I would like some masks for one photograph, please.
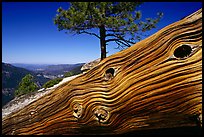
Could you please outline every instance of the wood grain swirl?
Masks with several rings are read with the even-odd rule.
[[[191,126],[195,126],[196,122],[192,117],[202,114],[202,8],[196,12],[183,19],[164,28],[151,36],[127,49],[110,56],[103,60],[96,66],[84,74],[60,86],[48,94],[44,96],[20,110],[5,117],[2,121],[2,134],[17,134],[21,135],[30,134],[119,134],[131,131],[172,127]],[[186,45],[190,46],[192,50],[189,55],[184,58],[175,57],[174,52],[181,45]],[[114,74],[107,73],[111,67]]]

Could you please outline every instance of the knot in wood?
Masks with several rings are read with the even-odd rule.
[[[82,105],[78,103],[77,103],[73,105],[73,113],[74,117],[79,118],[81,117],[82,113]]]
[[[174,54],[175,57],[177,58],[184,59],[188,57],[189,57],[190,53],[191,55],[192,50],[191,46],[186,44],[182,45],[175,49]]]
[[[114,77],[115,73],[115,70],[112,68],[108,68],[110,69],[106,70],[104,78],[106,81],[109,80],[110,80]]]
[[[94,113],[94,114],[100,123],[103,123],[107,121],[109,117],[109,115],[108,111],[103,108],[99,108],[95,110]]]

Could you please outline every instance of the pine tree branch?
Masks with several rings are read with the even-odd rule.
[[[135,43],[121,38],[112,38],[114,39],[110,39],[106,40],[106,43],[113,41],[117,43],[119,45],[118,43],[120,43],[126,46],[126,47],[130,47],[132,43],[133,44]]]
[[[119,33],[112,33],[106,34],[106,37],[111,37],[109,36],[116,37],[120,35],[125,35],[121,32]]]
[[[96,35],[98,34],[88,32],[83,30],[84,31],[79,31],[78,34],[87,34],[92,35],[100,39],[100,36]]]
[[[132,46],[128,43],[123,42],[125,41],[123,41],[119,40],[115,41],[118,45],[119,47],[117,48],[122,47],[123,50],[125,48],[123,47],[128,47]],[[121,44],[122,44],[122,45],[121,46]],[[126,46],[123,46],[124,45]]]
[[[109,39],[105,41],[107,43],[113,41],[117,41],[121,39],[115,38],[112,39]]]
[[[109,36],[116,37],[111,39],[106,40],[106,43],[113,41],[122,41],[126,43],[128,43],[128,45],[133,44],[135,44],[135,42],[128,40],[125,39],[119,35],[113,34],[108,34],[105,36]]]
[[[126,46],[122,45],[118,42],[115,43],[118,45],[115,49],[117,49],[121,50],[125,49]]]

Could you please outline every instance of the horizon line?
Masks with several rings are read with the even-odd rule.
[[[10,63],[12,62],[6,62],[2,61],[2,63],[9,64],[20,64],[33,65],[60,65],[73,64],[82,64],[87,62],[85,62],[71,63],[21,63],[17,62],[13,63],[14,62]]]

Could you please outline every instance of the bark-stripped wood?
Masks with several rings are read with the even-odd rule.
[[[62,85],[54,90],[50,93],[44,96],[20,110],[7,116],[2,121],[2,134],[19,134],[23,135],[28,134],[119,134],[131,131],[136,131],[150,129],[167,128],[187,126],[196,126],[197,122],[195,118],[202,114],[202,8],[196,12],[183,19],[168,26],[162,29],[153,35],[125,50],[110,56],[103,60],[96,66],[84,74]],[[187,46],[191,50],[185,49]]]

